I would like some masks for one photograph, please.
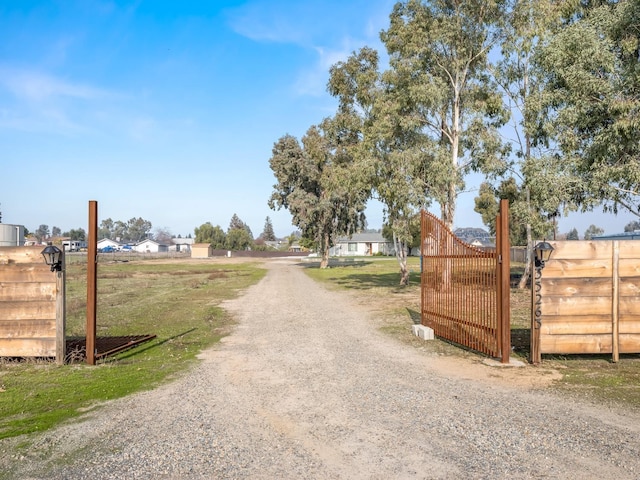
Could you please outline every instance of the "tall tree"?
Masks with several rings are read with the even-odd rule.
[[[41,243],[42,241],[47,239],[50,235],[49,226],[42,223],[34,233],[35,236],[37,240]]]
[[[126,230],[124,236],[124,241],[139,242],[147,238],[152,229],[152,225],[150,221],[145,220],[141,217],[137,218],[134,217],[129,220],[126,225]]]
[[[247,250],[253,243],[253,238],[245,228],[234,228],[228,230],[225,239],[225,247],[229,250],[239,251],[243,250]]]
[[[605,232],[604,231],[603,229],[592,224],[587,229],[584,234],[584,239],[586,240],[590,240],[595,236],[601,235]]]
[[[634,221],[636,220],[629,222],[624,228],[624,232],[631,232],[640,231],[640,221]]]
[[[61,230],[59,227],[55,226],[53,226],[51,231],[51,235],[54,237],[57,237],[61,235]]]
[[[195,243],[212,243],[214,236],[214,227],[211,222],[206,222],[199,227],[195,227],[194,231],[195,235]]]
[[[505,128],[508,147],[511,153],[502,164],[498,164],[490,177],[496,181],[516,182],[520,195],[510,197],[510,215],[512,228],[523,228],[526,239],[517,243],[527,245],[527,255],[524,272],[519,283],[519,288],[525,288],[529,279],[534,237],[539,237],[549,227],[543,223],[545,208],[550,208],[553,213],[560,211],[561,206],[570,207],[570,188],[561,190],[566,196],[559,198],[546,192],[544,187],[554,185],[557,180],[539,176],[548,172],[544,169],[536,168],[540,159],[545,158],[545,163],[561,159],[552,156],[543,148],[534,148],[534,135],[539,108],[535,101],[540,88],[540,71],[534,67],[533,58],[538,45],[546,40],[560,23],[564,11],[556,0],[515,0],[508,6],[507,15],[508,21],[502,24],[501,34],[501,56],[490,68],[494,78],[503,94],[506,109],[510,112],[509,128]]]
[[[328,89],[339,101],[338,112],[329,124],[328,131],[341,147],[341,156],[353,158],[351,181],[360,185],[360,190],[373,196],[383,204],[385,219],[385,234],[394,244],[394,249],[400,268],[400,285],[408,285],[409,273],[407,265],[407,256],[414,241],[413,228],[417,213],[431,202],[428,196],[432,177],[428,175],[433,158],[428,138],[420,133],[421,124],[412,120],[413,112],[407,108],[406,93],[393,85],[394,70],[378,73],[378,52],[369,48],[364,48],[349,57],[346,62],[340,62],[332,67]]]
[[[431,155],[440,165],[433,164],[429,170],[434,185],[428,194],[440,203],[442,220],[453,229],[457,192],[463,187],[465,174],[472,169],[483,169],[494,161],[501,145],[496,129],[505,122],[501,99],[487,74],[488,54],[496,43],[503,16],[505,2],[500,0],[472,0],[464,1],[434,0],[427,2],[410,0],[396,4],[391,15],[390,27],[381,36],[390,56],[390,65],[393,72],[392,88],[404,93],[400,97],[408,118],[418,124],[411,127],[428,137]]]
[[[173,236],[170,229],[167,227],[159,227],[155,229],[154,239],[159,243],[166,245],[173,245]]]
[[[349,177],[346,173],[348,160],[337,158],[331,144],[318,126],[313,126],[307,131],[300,144],[296,138],[290,135],[283,136],[275,143],[269,163],[277,182],[269,201],[269,206],[273,209],[286,208],[291,212],[293,224],[300,228],[303,236],[313,240],[321,256],[321,268],[328,267],[329,251],[337,235],[350,235],[364,226],[364,198],[349,188]]]
[[[86,239],[86,232],[83,228],[80,228],[76,229],[72,229],[68,232],[64,232],[62,235],[70,238],[70,240],[75,241],[85,241]]]
[[[566,238],[568,240],[579,240],[579,236],[578,232],[576,228],[573,228],[567,233]]]
[[[266,241],[275,241],[276,237],[274,231],[272,222],[269,216],[267,216],[265,220],[263,231],[260,235],[260,239],[261,238]]]
[[[99,226],[98,233],[98,238],[101,239],[107,238],[109,239],[113,238],[112,236],[114,228],[114,222],[110,217],[101,221]]]
[[[567,26],[558,32],[537,54],[537,62],[547,74],[543,107],[549,112],[548,121],[541,125],[541,130],[561,147],[565,163],[582,182],[581,189],[576,199],[585,211],[602,204],[605,210],[615,212],[621,207],[639,216],[638,207],[640,200],[640,143],[637,138],[640,121],[640,4],[637,0],[614,1],[581,2],[579,13],[569,17]]]

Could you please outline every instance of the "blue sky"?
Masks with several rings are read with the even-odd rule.
[[[226,229],[234,212],[250,226],[255,236],[261,233],[267,216],[272,219],[276,235],[285,236],[295,230],[288,212],[270,210],[267,205],[275,180],[268,164],[274,142],[287,133],[300,138],[309,127],[335,112],[336,103],[325,90],[330,66],[365,45],[380,49],[379,32],[386,28],[394,0],[320,0],[312,2],[285,0],[218,1],[90,1],[62,0],[56,1],[0,0],[0,209],[3,223],[21,224],[34,231],[41,223],[63,229],[87,228],[88,200],[98,200],[99,219],[127,220],[138,216],[183,237],[207,221]],[[576,227],[581,234],[593,222],[611,233],[621,231],[631,216],[614,217],[596,213],[561,220],[560,232]],[[483,226],[480,217],[473,212],[474,191],[460,196],[455,226]],[[382,208],[373,202],[367,212],[369,227],[382,227]]]

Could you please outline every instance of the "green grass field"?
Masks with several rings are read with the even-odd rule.
[[[135,348],[102,360],[95,366],[78,363],[60,365],[44,360],[0,361],[0,439],[47,429],[63,421],[79,415],[106,400],[114,399],[141,390],[151,389],[192,365],[201,350],[213,344],[228,332],[233,322],[218,305],[221,301],[237,295],[238,291],[258,281],[266,272],[256,264],[244,262],[234,264],[167,262],[162,263],[150,262],[124,262],[100,264],[98,272],[97,336],[156,334],[156,338]],[[84,336],[86,320],[86,264],[74,263],[67,267],[67,336]]]

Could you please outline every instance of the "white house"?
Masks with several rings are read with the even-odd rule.
[[[102,239],[97,242],[97,249],[99,250],[109,246],[113,247],[114,249],[118,249],[122,246],[121,245],[120,243],[110,239],[106,238]]]
[[[367,256],[379,254],[384,255],[394,255],[393,243],[384,238],[381,233],[362,233],[355,234],[350,237],[341,237],[337,239],[336,244],[330,251],[330,256]]]
[[[187,253],[191,251],[191,247],[194,243],[194,238],[178,238],[176,237],[172,239],[173,244],[168,247],[169,251],[183,252],[187,252]]]
[[[168,252],[168,246],[154,241],[150,239],[146,239],[134,245],[134,250],[141,253],[159,253]]]

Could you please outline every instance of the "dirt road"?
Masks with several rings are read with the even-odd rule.
[[[330,292],[308,278],[292,260],[271,260],[267,276],[238,299],[223,305],[240,320],[237,329],[218,346],[201,354],[204,362],[187,375],[161,388],[113,402],[91,414],[86,420],[44,434],[27,457],[11,459],[14,478],[201,479],[228,478],[285,479],[432,479],[487,478],[640,479],[639,419],[635,415],[598,409],[523,386],[528,382],[503,380],[528,374],[512,370],[506,377],[493,367],[470,365],[468,371],[454,363],[423,354],[381,334],[375,327],[377,321],[345,294]]]

